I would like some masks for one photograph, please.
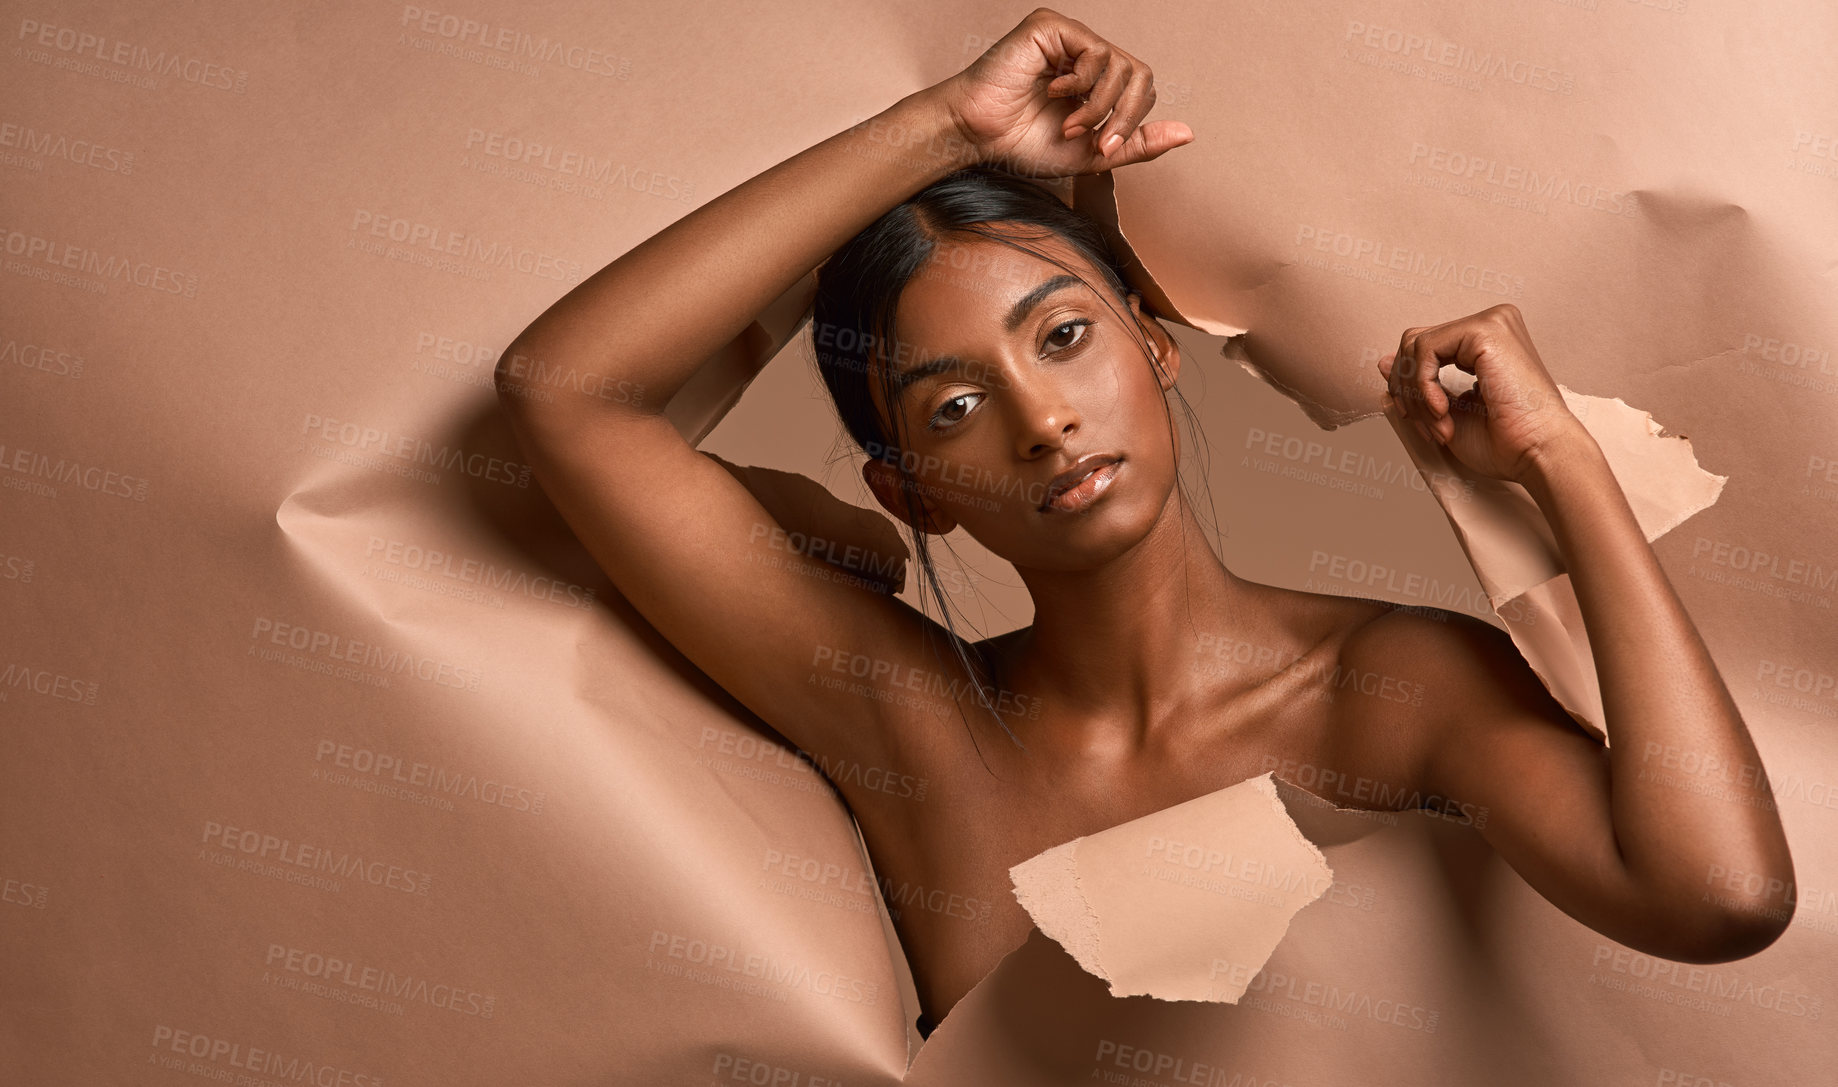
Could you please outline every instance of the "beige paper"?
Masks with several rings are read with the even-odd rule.
[[[1301,834],[1284,809],[1267,774],[1051,849],[1011,870],[1017,896],[1043,931],[1061,943],[1085,969],[1107,980],[1112,996],[1150,995],[1159,999],[1235,1002],[1288,927],[1291,915],[1323,894],[1333,878],[1318,849]]]
[[[1261,583],[1456,610],[1502,624],[1573,715],[1600,703],[1574,598],[1536,529],[1386,433],[1373,364],[1407,328],[1514,301],[1557,380],[1628,439],[1610,459],[1758,741],[1794,852],[1799,907],[1778,944],[1736,964],[1670,964],[1614,945],[1544,901],[1469,829],[1416,813],[1386,824],[1276,793],[1334,873],[1328,892],[1297,912],[1236,1003],[1122,997],[1039,930],[1003,959],[915,1051],[913,988],[860,837],[824,776],[657,634],[618,594],[533,481],[490,386],[504,346],[572,285],[720,192],[967,65],[1019,16],[949,1],[923,10],[820,4],[712,10],[486,2],[463,7],[316,5],[277,20],[232,5],[17,8],[0,49],[0,914],[0,1005],[8,1079],[24,1083],[776,1083],[1229,1083],[1816,1084],[1830,1077],[1829,1020],[1838,991],[1838,562],[1838,311],[1830,304],[1838,156],[1831,6],[1741,7],[1680,0],[1509,5],[1097,5],[1071,13],[1155,66],[1159,115],[1188,122],[1197,142],[1112,177],[1121,228],[1190,364],[1180,383],[1209,442],[1186,446],[1196,498],[1216,504],[1227,565]],[[795,287],[694,382],[670,415],[800,533],[900,559],[813,373]],[[958,600],[990,636],[1029,621],[1025,592],[962,534]],[[595,359],[530,377],[535,392],[629,396]]]

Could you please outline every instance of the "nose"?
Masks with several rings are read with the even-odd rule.
[[[1017,452],[1024,458],[1032,459],[1063,445],[1082,423],[1082,416],[1066,396],[1062,383],[1037,368],[1024,368],[1021,373],[1013,375],[1006,399],[1015,415]]]

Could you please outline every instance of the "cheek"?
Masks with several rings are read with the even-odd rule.
[[[1115,401],[1118,406],[1118,421],[1127,425],[1133,446],[1139,456],[1158,456],[1166,458],[1170,452],[1168,435],[1173,425],[1172,413],[1168,399],[1148,361],[1137,357],[1131,357],[1113,378],[1116,389]]]
[[[1089,371],[1080,384],[1080,406],[1088,423],[1094,423],[1108,430],[1133,413],[1142,391],[1130,370],[1131,359],[1113,357],[1105,363],[1089,367]]]

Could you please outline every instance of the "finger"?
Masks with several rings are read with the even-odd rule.
[[[1488,407],[1478,384],[1455,397],[1450,406],[1450,414],[1455,421],[1458,429],[1462,429],[1470,421],[1481,420],[1486,417]]]
[[[1087,100],[1068,117],[1068,130],[1075,133],[1097,127],[1112,111],[1134,68],[1123,55],[1106,47],[1104,51],[1104,67],[1087,93]]]
[[[1044,22],[1031,31],[1035,43],[1057,74],[1046,86],[1049,98],[1069,97],[1086,94],[1097,82],[1105,66],[1110,48],[1108,43],[1077,21],[1061,17]],[[1062,133],[1069,139],[1086,130],[1095,118],[1084,118],[1075,123],[1080,111],[1074,111],[1062,124]]]
[[[1095,81],[1101,70],[1102,59],[1092,56],[1088,51],[1072,54],[1058,54],[1048,51],[1048,59],[1053,62],[1057,73],[1047,84],[1048,98],[1081,97]]]
[[[1103,168],[1109,170],[1123,165],[1151,160],[1176,147],[1192,142],[1195,137],[1190,127],[1180,121],[1158,120],[1138,127],[1113,154],[1105,158]]]
[[[1411,415],[1419,419],[1433,431],[1447,436],[1449,430],[1445,429],[1449,397],[1439,379],[1442,360],[1436,347],[1443,325],[1437,328],[1417,330],[1410,336],[1405,349],[1401,351],[1393,372],[1399,380],[1398,395]]]
[[[1410,345],[1413,338],[1422,329],[1417,327],[1405,328],[1401,335],[1397,349],[1385,359],[1384,372],[1388,391],[1402,409],[1404,377],[1410,368]]]
[[[1110,157],[1137,128],[1143,118],[1152,108],[1156,100],[1151,71],[1145,67],[1137,67],[1122,92],[1108,120],[1099,132],[1097,145],[1100,155]]]
[[[1447,436],[1440,439],[1444,445],[1453,445],[1459,442],[1470,447],[1477,441],[1484,438],[1490,411],[1490,406],[1477,389],[1471,388],[1452,400],[1444,432]]]
[[[1389,356],[1384,369],[1387,397],[1402,418],[1408,418],[1407,406],[1404,399],[1404,374],[1410,368],[1409,355],[1410,338],[1417,329],[1406,329],[1401,336],[1398,348]]]

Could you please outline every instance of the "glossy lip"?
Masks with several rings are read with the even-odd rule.
[[[1045,498],[1038,508],[1041,512],[1051,511],[1053,499],[1083,481],[1085,477],[1108,465],[1120,462],[1122,458],[1116,454],[1096,453],[1084,456],[1070,468],[1060,473],[1051,481]]]

